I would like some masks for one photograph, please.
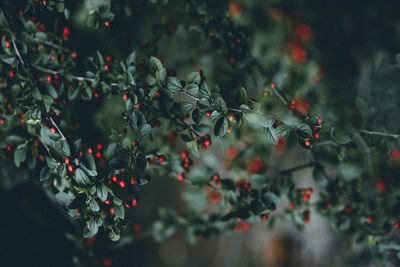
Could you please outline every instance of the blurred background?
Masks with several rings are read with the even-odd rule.
[[[252,97],[256,99],[262,96],[266,85],[272,79],[287,95],[309,101],[319,100],[312,110],[320,113],[333,108],[338,116],[331,119],[340,121],[344,116],[363,127],[368,126],[393,132],[399,132],[400,95],[397,71],[391,68],[399,51],[400,1],[250,1],[218,1],[197,5],[196,1],[172,1],[168,3],[153,1],[111,1],[113,11],[117,14],[110,27],[95,29],[86,26],[88,14],[86,5],[72,5],[70,21],[52,12],[33,13],[48,29],[61,35],[65,26],[71,28],[71,34],[64,44],[78,53],[78,59],[92,54],[97,50],[116,59],[122,59],[132,51],[137,50],[139,60],[154,55],[181,74],[194,70],[202,69],[209,80],[219,84],[227,98],[241,85],[246,87]],[[133,242],[110,243],[104,235],[81,241],[79,230],[58,205],[51,202],[37,179],[39,173],[13,169],[7,161],[0,161],[0,266],[134,266],[138,267],[157,266],[177,267],[186,266],[254,266],[281,267],[382,266],[374,262],[368,250],[335,232],[325,218],[315,213],[302,232],[287,220],[278,220],[271,231],[265,223],[254,224],[249,231],[204,239],[200,238],[196,244],[188,244],[179,232],[162,243],[158,243],[149,238],[139,238]],[[165,206],[184,212],[189,204],[202,206],[208,192],[201,191],[202,198],[187,198],[188,194],[198,194],[190,186],[160,175],[143,188],[141,206],[129,211],[128,216],[132,223],[127,231],[139,232],[158,218],[158,207]],[[77,134],[88,144],[107,140],[108,129],[117,127],[124,122],[115,120],[125,108],[118,97],[107,100],[101,99],[83,103],[75,101],[64,114],[74,124],[78,125]],[[276,165],[284,169],[307,161],[306,154],[298,146],[279,154],[276,150],[259,146],[258,153],[264,155],[263,160],[268,165]],[[233,137],[203,154],[197,161],[199,165],[212,161],[223,162],[227,147],[239,145]],[[295,173],[294,180],[299,187],[319,187],[312,179],[311,170],[305,169]],[[357,98],[361,106],[370,110],[368,118],[359,119],[355,114]],[[212,17],[226,17],[226,23],[216,24]],[[237,36],[225,36],[226,29],[236,32]],[[259,140],[246,140],[255,145],[263,141]],[[212,14],[211,18],[204,18],[204,12]],[[183,150],[182,144],[177,144],[177,151]],[[317,201],[317,194],[313,194],[312,202]]]

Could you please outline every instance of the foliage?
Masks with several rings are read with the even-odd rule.
[[[150,14],[159,14],[160,10],[171,10],[181,15],[178,20],[165,15],[164,21],[153,20],[154,36],[145,45],[119,59],[98,51],[84,57],[74,51],[73,34],[68,23],[77,6],[63,1],[2,1],[0,10],[1,52],[0,124],[2,165],[9,165],[1,173],[16,168],[29,171],[29,179],[39,180],[58,204],[64,206],[70,217],[79,222],[83,238],[90,238],[104,230],[114,242],[122,236],[125,242],[147,234],[161,241],[181,229],[188,241],[230,231],[246,231],[251,224],[267,221],[271,227],[278,218],[290,218],[299,229],[309,222],[314,212],[319,212],[328,218],[336,230],[370,246],[380,259],[398,261],[393,255],[399,253],[398,180],[400,135],[386,132],[385,125],[377,126],[378,110],[369,109],[368,99],[347,93],[334,99],[328,83],[336,79],[335,72],[323,74],[320,63],[311,56],[318,55],[318,36],[309,25],[297,18],[295,10],[307,7],[279,1],[272,5],[248,2],[244,3],[216,4],[211,1],[183,1],[179,4],[165,1],[150,1],[146,3],[121,3],[113,5],[111,1],[85,1],[85,9],[76,12],[84,15],[87,26],[101,31],[129,23],[132,11],[129,5],[137,5]],[[161,209],[159,219],[141,234],[129,232],[126,211],[140,205],[140,189],[160,174],[187,183],[190,191],[183,197],[189,198],[197,195],[217,206],[217,212],[204,214],[204,205],[189,205],[186,217],[168,209]],[[179,31],[207,44],[206,52],[214,56],[217,62],[210,80],[206,70],[196,69],[181,72],[167,66],[161,58],[175,57],[179,49],[158,56],[163,38],[179,35]],[[120,103],[123,108],[112,129],[106,129],[101,135],[81,137],[82,131],[74,116],[84,116],[80,110],[82,106],[101,102]],[[244,10],[246,5],[250,14],[261,7],[269,11],[267,36],[282,33],[274,39],[262,40],[259,48],[252,45],[259,38]],[[288,148],[300,145],[309,159],[287,170],[268,164],[267,158],[278,157]],[[300,188],[293,179],[295,171],[311,167],[319,196],[315,196],[313,187]],[[389,66],[381,66],[376,78],[394,82],[399,69],[398,61],[392,60]],[[225,151],[222,160],[209,152],[216,144]],[[60,18],[54,25],[44,25],[41,20],[45,15]],[[194,46],[189,58],[196,55]]]

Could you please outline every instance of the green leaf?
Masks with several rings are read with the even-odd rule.
[[[181,91],[182,90],[182,86],[180,81],[175,77],[168,77],[167,82],[167,89],[172,93],[176,93]]]
[[[19,145],[18,145],[14,153],[14,162],[17,167],[20,167],[21,163],[25,161],[27,156],[27,145],[25,144],[21,144]]]
[[[280,137],[281,138],[285,138],[289,135],[291,128],[290,126],[282,124],[283,125],[279,125],[275,130],[276,132],[276,136]]]
[[[98,232],[99,225],[98,224],[94,218],[91,218],[86,224],[83,230],[83,237],[86,238],[90,238],[97,234]]]
[[[193,83],[198,85],[200,83],[201,79],[199,72],[193,72],[189,73],[186,77],[186,81],[188,85],[189,84]]]
[[[187,85],[186,88],[186,92],[187,92],[192,95],[197,95],[198,91],[199,93],[199,88],[197,84],[191,83]]]
[[[111,226],[110,229],[110,233],[109,231],[108,235],[110,239],[110,240],[114,241],[118,241],[120,238],[120,230],[116,227]]]
[[[224,114],[228,113],[227,112],[227,106],[225,102],[221,96],[219,96],[215,99],[214,104],[216,111],[220,112]]]
[[[113,158],[115,159],[110,160],[109,163],[108,163],[111,168],[115,170],[119,170],[125,168],[123,167],[127,166],[127,162],[121,159]]]
[[[205,81],[203,81],[200,86],[199,90],[200,92],[200,96],[203,98],[209,98],[211,97],[211,93],[210,89]]]
[[[140,153],[142,154],[138,154],[138,156],[136,158],[136,163],[138,167],[142,170],[145,170],[147,166],[147,160],[144,154]]]
[[[57,203],[63,206],[68,206],[72,203],[75,198],[72,194],[69,194],[64,192],[60,192],[55,195],[55,200],[56,198]]]
[[[274,145],[277,143],[278,135],[277,137],[276,130],[271,126],[267,126],[269,127],[264,127],[264,134],[265,134],[267,138],[267,142]]]
[[[297,123],[296,125],[295,123],[296,130],[296,134],[303,138],[306,138],[311,136],[312,135],[312,131],[311,127],[307,124],[303,123]]]
[[[118,146],[117,143],[110,143],[107,148],[104,155],[105,155],[106,158],[112,158],[115,153]]]
[[[127,66],[134,65],[135,65],[136,59],[136,52],[133,52],[127,57],[126,64],[127,62]]]
[[[99,184],[96,189],[96,192],[99,199],[103,202],[107,199],[108,195],[108,190],[109,190],[106,185],[102,184]]]
[[[204,113],[198,109],[196,109],[198,108],[194,109],[192,113],[192,117],[193,121],[197,124],[200,124],[204,115]]]
[[[151,57],[150,60],[149,65],[152,71],[155,72],[160,70],[164,67],[163,66],[161,62],[158,58],[154,57]]]
[[[125,215],[125,210],[123,206],[124,205],[118,205],[116,206],[115,207],[115,216],[121,219],[124,219]]]
[[[93,212],[97,212],[100,211],[100,207],[96,200],[94,198],[90,199],[90,200],[88,204],[89,209],[93,211]]]
[[[243,87],[241,87],[237,93],[237,99],[238,105],[247,104],[247,102],[248,102],[246,89]]]
[[[186,102],[182,102],[180,105],[180,109],[183,114],[187,114],[188,113],[194,109],[195,105],[194,103]]]
[[[151,125],[149,124],[143,124],[140,128],[140,135],[144,137],[150,134],[152,129]]]
[[[80,168],[77,168],[75,174],[75,178],[76,182],[80,185],[87,185],[91,183],[90,179],[86,173]]]
[[[227,133],[228,129],[228,121],[226,117],[220,117],[215,124],[214,128],[214,132],[215,136],[219,137],[223,137]]]
[[[350,135],[349,135],[343,131],[333,128],[332,128],[330,133],[332,140],[338,144],[343,145],[348,143],[351,142],[352,139],[351,139]]]

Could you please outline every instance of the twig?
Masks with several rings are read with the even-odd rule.
[[[15,40],[12,40],[13,46],[16,54],[23,66],[24,64],[25,66],[25,64],[21,56],[16,44]]]
[[[35,42],[37,43],[41,43],[56,49],[61,50],[68,52],[72,51],[71,50],[62,46],[58,45],[48,41],[43,41],[36,38],[29,38],[30,40]]]
[[[302,169],[312,167],[315,165],[315,162],[310,162],[296,166],[292,167],[288,169],[283,170],[279,172],[280,174],[285,175]]]
[[[399,134],[394,134],[382,132],[372,131],[363,130],[359,130],[359,132],[364,133],[370,135],[374,135],[388,137],[395,138],[399,138],[400,136]]]
[[[273,91],[278,97],[285,106],[288,106],[288,102],[284,96],[276,89],[273,90]]]
[[[61,136],[61,140],[66,140],[65,136],[63,134],[60,129],[51,117],[50,116],[50,120],[52,124],[57,130],[58,132]]]

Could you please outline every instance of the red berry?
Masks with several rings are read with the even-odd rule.
[[[122,99],[126,101],[129,99],[129,95],[127,94],[123,94]]]
[[[376,191],[379,193],[384,193],[386,190],[386,183],[381,179],[379,179],[376,183]]]
[[[167,158],[166,157],[165,155],[162,155],[158,156],[158,161],[161,163],[165,162]]]
[[[101,152],[96,152],[95,156],[97,159],[101,159],[102,157],[102,156]]]
[[[102,150],[103,148],[103,144],[99,143],[96,145],[97,150]]]
[[[113,61],[113,57],[111,55],[107,55],[109,56],[106,56],[106,62],[111,64]]]
[[[88,149],[87,147],[87,152],[90,154],[94,153],[93,152],[93,150],[90,146]]]
[[[374,223],[376,219],[374,215],[369,215],[367,218],[368,223],[373,224]]]
[[[66,40],[64,41],[68,40],[69,36],[71,32],[69,28],[68,27],[64,27],[62,35],[64,40]]]
[[[156,91],[155,93],[155,97],[160,97],[161,96],[161,92],[160,91]]]
[[[180,173],[178,173],[177,178],[179,181],[183,181],[185,178],[184,174]]]
[[[8,74],[8,75],[10,78],[14,78],[15,76],[15,72],[12,70],[10,70]]]
[[[131,202],[134,207],[136,207],[138,204],[138,202],[136,198],[133,198]]]
[[[310,139],[308,138],[304,140],[304,145],[308,148],[310,148],[312,145],[312,143]]]
[[[320,131],[316,131],[313,133],[313,137],[316,139],[318,139],[322,136],[321,135]]]
[[[115,175],[113,175],[111,181],[115,183],[119,182],[118,181],[118,177]]]
[[[105,23],[104,21],[104,26],[107,27],[111,26],[110,25],[110,22],[106,21]]]
[[[352,207],[350,206],[346,206],[344,210],[345,213],[348,214],[352,213]]]
[[[187,158],[189,154],[188,151],[182,151],[181,153],[181,157],[182,159],[186,159]]]
[[[77,52],[74,51],[70,53],[72,54],[70,55],[72,59],[76,59],[78,55]]]
[[[5,120],[3,117],[0,117],[0,125],[4,125],[6,121]]]
[[[10,41],[6,41],[4,44],[6,48],[10,48],[11,46],[11,42]]]
[[[135,177],[131,177],[130,182],[132,185],[137,185],[137,178]]]
[[[267,214],[262,214],[260,217],[262,221],[267,221],[269,219],[269,215]]]
[[[122,188],[125,188],[126,186],[126,184],[124,180],[120,180],[122,181],[119,181],[118,185]]]

